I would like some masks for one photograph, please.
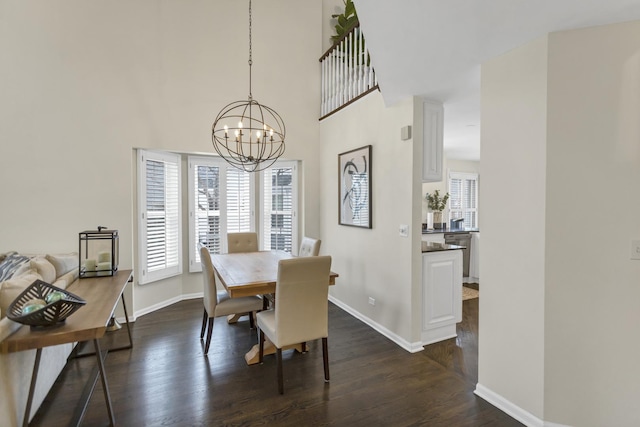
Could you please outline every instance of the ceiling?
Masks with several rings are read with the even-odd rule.
[[[354,0],[362,28],[365,35],[385,104],[389,106],[410,96],[420,96],[443,102],[445,110],[444,149],[449,158],[475,160],[480,159],[480,66],[483,62],[551,32],[640,19],[640,0],[393,0]]]

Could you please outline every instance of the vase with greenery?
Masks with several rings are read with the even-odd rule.
[[[447,193],[441,197],[439,191],[435,189],[433,193],[428,193],[424,196],[428,202],[428,207],[433,213],[433,223],[434,229],[443,229],[443,223],[442,212],[445,208],[449,197],[449,193]]]

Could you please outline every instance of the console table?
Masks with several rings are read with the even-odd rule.
[[[42,349],[45,347],[68,343],[93,341],[98,368],[111,425],[116,425],[112,407],[104,365],[104,359],[108,350],[100,350],[99,339],[104,336],[108,324],[114,312],[119,299],[122,300],[129,336],[129,346],[120,348],[131,348],[132,344],[131,333],[129,328],[128,317],[123,291],[131,278],[132,270],[120,270],[114,276],[78,279],[67,288],[71,292],[82,298],[86,301],[86,305],[67,318],[65,322],[59,325],[46,328],[32,328],[25,325],[0,343],[0,353],[10,353],[36,349],[36,354],[23,424],[28,425],[34,389],[36,384]],[[97,379],[97,375],[89,381],[90,388],[83,393],[83,409],[74,415],[76,425],[80,424]]]

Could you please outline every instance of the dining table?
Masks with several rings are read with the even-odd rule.
[[[281,250],[267,250],[264,251],[221,254],[211,254],[211,259],[216,276],[231,298],[259,295],[270,297],[270,301],[275,302],[275,296],[279,261],[296,257],[288,252]],[[259,363],[259,345],[255,344],[245,355],[246,363],[250,365]],[[274,345],[267,339],[264,346],[264,354],[273,354],[276,350]],[[335,279],[340,276],[334,272],[330,272],[328,285],[335,285]],[[293,345],[283,349],[293,348],[300,352],[304,352],[304,343]]]

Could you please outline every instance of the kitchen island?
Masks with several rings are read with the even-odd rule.
[[[423,309],[421,339],[423,346],[458,336],[456,330],[456,324],[462,320],[462,290],[463,246],[434,242],[428,242],[422,241],[422,305]]]

